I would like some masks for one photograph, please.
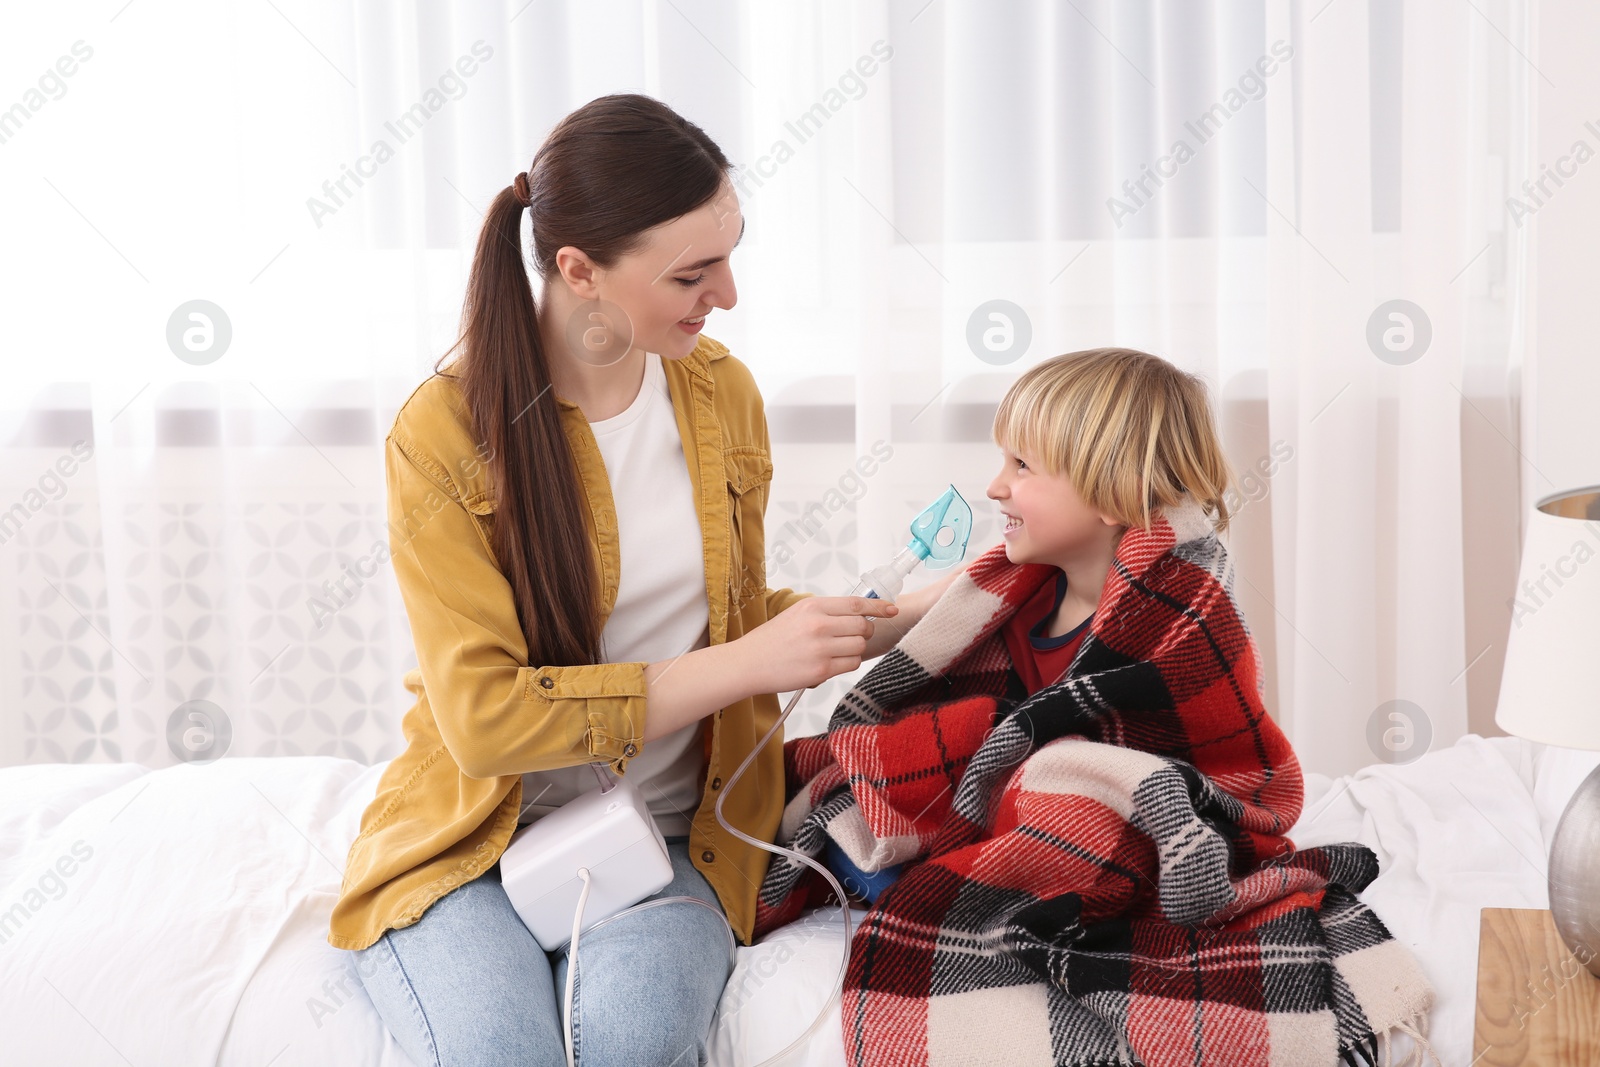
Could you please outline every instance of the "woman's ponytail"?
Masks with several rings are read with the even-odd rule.
[[[490,544],[516,598],[531,665],[569,665],[599,661],[595,576],[590,545],[583,525],[577,473],[554,394],[519,233],[523,208],[510,187],[494,198],[481,231],[467,287],[462,343],[469,354],[459,370],[460,387],[492,476],[496,503]]]

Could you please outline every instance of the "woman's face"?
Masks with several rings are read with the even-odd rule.
[[[714,309],[732,309],[738,297],[729,259],[743,232],[743,218],[734,187],[726,179],[718,196],[687,214],[647,230],[637,251],[624,255],[608,268],[590,264],[589,284],[577,295],[602,301],[601,309],[611,304],[625,321],[614,325],[632,338],[630,348],[653,352],[667,359],[680,359],[692,352],[709,313]],[[627,349],[612,348],[616,359],[626,354]]]

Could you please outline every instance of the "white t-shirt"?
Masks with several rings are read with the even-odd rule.
[[[620,550],[620,575],[616,602],[601,634],[603,662],[661,661],[709,644],[709,620],[703,556],[703,537],[685,456],[660,355],[647,352],[644,379],[636,398],[620,414],[590,424],[603,459],[616,507]],[[628,764],[626,779],[639,789],[663,836],[686,836],[701,797],[697,779],[705,766],[700,735],[703,719],[644,744]],[[531,822],[582,793],[599,788],[599,779],[588,766],[524,773],[521,823]]]

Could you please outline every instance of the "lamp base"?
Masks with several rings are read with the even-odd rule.
[[[1560,819],[1552,843],[1548,871],[1549,910],[1561,937],[1576,959],[1600,979],[1600,767],[1596,767],[1579,786]]]

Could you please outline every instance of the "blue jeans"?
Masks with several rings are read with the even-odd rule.
[[[567,967],[567,949],[547,954],[520,920],[501,885],[498,862],[476,880],[462,884],[431,905],[413,926],[386,930],[372,946],[356,951],[358,975],[389,1030],[417,1067],[467,1067],[473,1065],[564,1067],[563,1006]],[[726,924],[701,906],[681,902],[632,913],[582,936],[573,996],[575,1061],[584,1067],[611,1065],[693,1067],[707,1063],[706,1043],[716,1007],[730,975],[729,942]],[[666,838],[675,877],[657,896],[691,895],[722,908],[714,891],[689,860],[687,837]]]

